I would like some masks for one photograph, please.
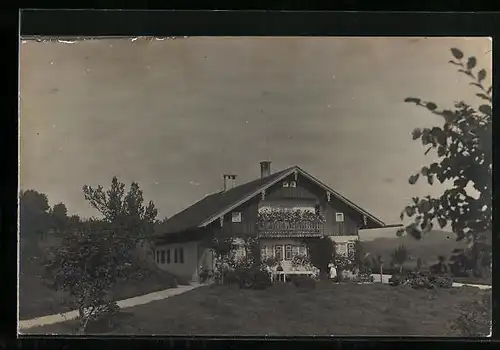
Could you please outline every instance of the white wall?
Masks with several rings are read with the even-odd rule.
[[[198,241],[193,241],[191,242],[186,242],[161,245],[155,247],[155,261],[158,267],[174,274],[180,276],[194,280],[198,279],[198,268],[203,265],[209,268],[213,268],[213,258],[212,253],[209,249],[202,247]],[[156,257],[156,252],[158,251],[165,250],[166,251],[170,249],[170,263],[167,263],[166,257],[168,253],[165,253],[165,263],[159,262]],[[175,249],[179,250],[181,248],[183,249],[184,259],[183,263],[180,262],[178,252],[178,259],[176,264],[174,259]]]
[[[351,235],[349,236],[329,236],[329,237],[336,245],[336,253],[338,254],[347,255],[348,251],[348,243],[353,243],[360,238],[356,235]]]

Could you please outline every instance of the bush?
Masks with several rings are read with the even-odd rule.
[[[389,280],[389,284],[392,286],[396,286],[401,285],[408,283],[408,276],[397,274],[395,274],[391,276]]]
[[[438,275],[429,274],[428,272],[412,272],[404,274],[393,274],[389,280],[389,283],[391,286],[408,285],[415,289],[423,289],[446,288],[451,288],[453,284],[452,278],[448,276]]]
[[[491,294],[484,294],[482,300],[465,303],[458,306],[461,315],[452,323],[451,328],[454,330],[458,331],[461,336],[467,336],[484,337],[489,335],[491,330],[491,321],[492,317],[491,308]]]
[[[358,283],[374,282],[374,278],[371,274],[371,270],[369,269],[363,268],[365,269],[360,270],[354,278],[354,281]]]
[[[309,276],[301,275],[297,275],[292,277],[292,283],[293,283],[295,287],[300,288],[311,289],[315,289],[316,285],[316,280],[313,278]]]
[[[201,284],[206,282],[213,277],[213,271],[210,269],[205,267],[203,268],[202,268],[199,274]]]
[[[452,288],[453,283],[453,279],[451,277],[447,276],[430,276],[431,279],[433,279],[432,282],[435,283],[436,286],[440,288]]]
[[[259,268],[252,267],[250,268],[237,268],[234,273],[234,275],[240,288],[247,289],[265,289],[271,285],[270,276],[268,272]]]

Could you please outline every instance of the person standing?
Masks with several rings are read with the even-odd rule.
[[[332,263],[329,265],[330,269],[330,279],[335,279],[337,276],[337,270],[334,264]]]

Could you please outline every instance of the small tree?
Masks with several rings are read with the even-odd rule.
[[[215,279],[217,283],[224,284],[224,274],[226,269],[225,266],[228,266],[232,259],[232,253],[235,248],[235,238],[229,236],[221,238],[216,237],[212,237],[206,240],[203,244],[206,248],[210,249],[214,252],[215,258]]]
[[[399,272],[402,273],[403,268],[404,264],[408,259],[409,254],[408,251],[404,245],[399,245],[394,251],[391,255],[391,263],[395,266],[399,267]]]
[[[65,203],[59,203],[55,205],[54,206],[50,212],[50,216],[52,217],[52,228],[57,231],[59,232],[64,231],[67,227],[69,223],[68,212],[68,210],[64,204]]]
[[[383,255],[378,255],[376,258],[377,265],[379,266],[380,278],[382,284],[383,282],[383,268],[384,260],[382,256]]]
[[[96,188],[88,186],[83,186],[83,192],[90,205],[99,211],[103,216],[102,220],[92,219],[88,223],[83,223],[76,229],[71,229],[63,235],[63,243],[53,250],[46,267],[45,277],[47,284],[55,288],[69,291],[73,297],[80,314],[80,331],[84,332],[90,319],[98,317],[104,312],[117,309],[117,305],[111,302],[111,291],[119,280],[127,278],[132,270],[137,245],[150,237],[157,213],[152,201],[144,208],[142,193],[137,183],[132,183],[127,194],[125,194],[125,185],[113,177],[110,190],[105,191],[101,185]]]
[[[125,277],[130,266],[127,246],[122,237],[117,236],[108,223],[92,220],[84,224],[79,230],[66,232],[63,236],[62,245],[52,249],[46,268],[46,284],[56,290],[68,291],[79,311],[80,332],[84,334],[89,321],[98,317],[105,312],[114,311],[117,307],[111,298],[109,292],[120,277]]]
[[[413,130],[413,140],[421,139],[423,145],[428,147],[424,154],[436,149],[439,161],[423,167],[418,173],[410,176],[409,183],[414,185],[422,175],[431,186],[437,179],[440,183],[449,182],[454,184],[435,199],[430,196],[423,198],[413,197],[413,203],[407,206],[401,214],[401,220],[406,216],[412,219],[412,223],[405,228],[406,232],[415,238],[419,239],[432,229],[435,220],[442,229],[449,223],[458,240],[467,239],[472,245],[471,250],[481,251],[485,254],[471,254],[474,259],[491,253],[491,247],[487,244],[481,245],[477,243],[487,241],[484,236],[492,233],[492,86],[488,86],[486,69],[476,69],[477,60],[473,55],[465,60],[463,52],[456,48],[452,48],[451,52],[454,58],[450,63],[458,67],[458,71],[472,79],[471,85],[479,91],[474,95],[483,101],[476,110],[463,101],[455,103],[454,109],[441,109],[433,102],[426,102],[419,98],[409,97],[404,101],[416,104],[443,118],[443,126]],[[473,187],[477,195],[468,190]]]
[[[359,240],[355,240],[354,251],[354,265],[360,270],[370,269],[369,263],[368,259],[369,253],[365,253],[364,247],[363,243]]]
[[[417,258],[416,266],[416,270],[419,271],[421,270],[422,266],[422,260],[421,258]]]

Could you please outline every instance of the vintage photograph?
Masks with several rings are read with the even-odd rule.
[[[19,225],[18,334],[77,335],[334,336],[489,336],[491,332],[492,216],[492,39],[481,37],[180,37],[20,38],[19,197]]]

